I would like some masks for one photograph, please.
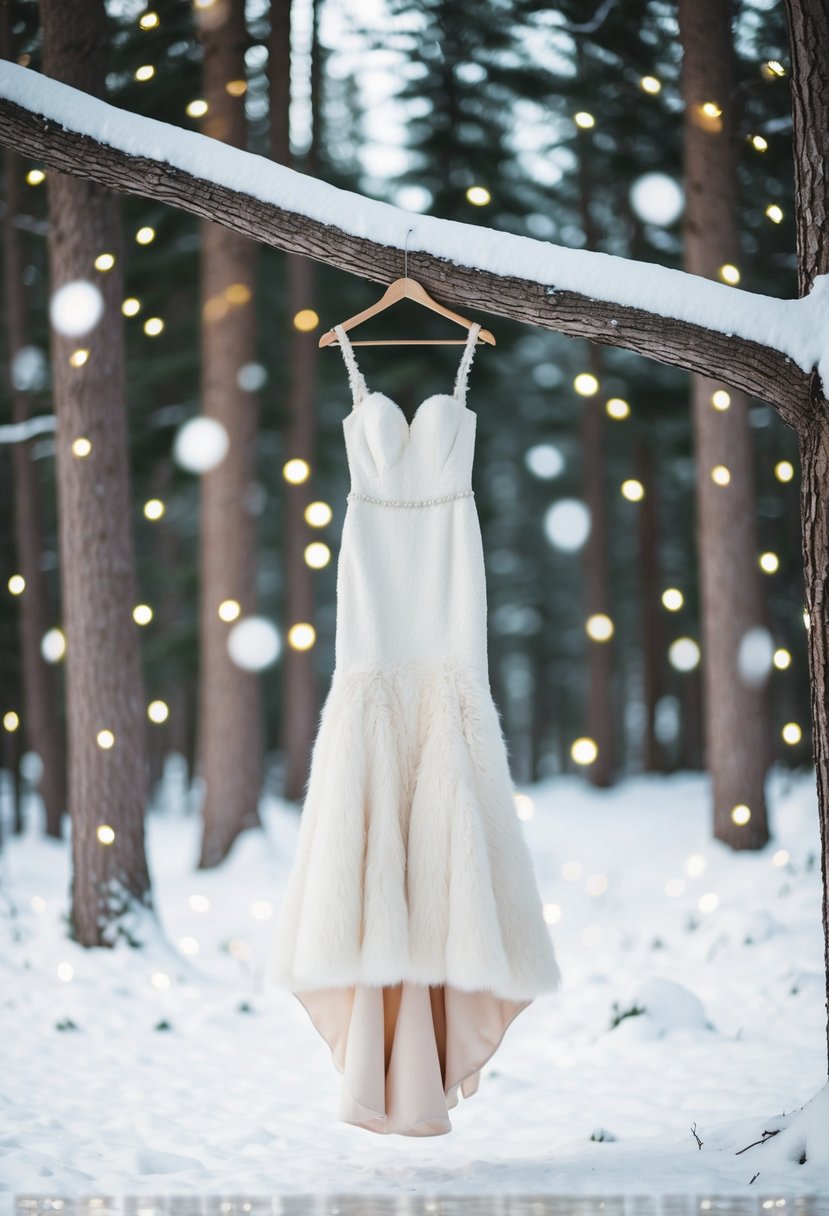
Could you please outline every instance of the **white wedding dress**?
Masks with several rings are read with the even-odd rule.
[[[497,1049],[510,1022],[540,993],[558,989],[561,979],[530,856],[516,811],[504,736],[489,686],[485,570],[480,528],[471,484],[477,415],[466,406],[466,382],[480,325],[471,328],[452,394],[432,395],[419,406],[410,427],[400,407],[382,392],[369,392],[344,329],[336,327],[353,392],[353,409],[343,423],[351,486],[338,559],[336,659],[331,685],[320,716],[293,863],[268,958],[267,980],[294,993],[329,1046],[342,1079],[339,1119],[376,1132],[434,1136],[452,1130],[447,1111],[478,1090],[481,1068]]]

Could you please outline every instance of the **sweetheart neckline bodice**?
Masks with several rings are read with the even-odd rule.
[[[399,403],[380,390],[374,390],[365,394],[359,405],[354,407],[351,411],[343,420],[343,425],[359,415],[371,398],[376,398],[388,403],[397,413],[410,435],[420,413],[424,406],[435,400],[444,399],[460,407],[463,413],[475,415],[475,411],[462,404],[456,394],[443,392],[433,393],[418,404],[413,414],[411,423],[407,420],[404,412]]]

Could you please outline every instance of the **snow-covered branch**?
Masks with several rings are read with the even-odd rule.
[[[309,257],[382,284],[401,276],[407,231],[410,273],[440,298],[469,312],[482,311],[644,354],[659,361],[706,374],[775,404],[792,426],[808,400],[808,377],[815,368],[829,384],[829,285],[824,275],[805,299],[784,301],[757,295],[679,271],[599,253],[568,249],[538,240],[410,212],[335,187],[200,134],[127,112],[30,70],[5,62],[0,63],[0,142],[55,169],[91,180],[114,190],[153,199],[215,221],[266,244]]]

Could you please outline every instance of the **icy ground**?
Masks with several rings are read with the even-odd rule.
[[[483,1073],[480,1091],[452,1110],[453,1132],[435,1138],[384,1137],[337,1121],[340,1077],[320,1036],[292,993],[262,988],[261,968],[296,838],[296,810],[270,800],[263,805],[264,831],[246,835],[220,870],[196,873],[198,821],[174,809],[173,784],[147,824],[150,862],[163,932],[151,936],[147,948],[85,951],[66,938],[67,846],[39,838],[32,809],[25,838],[8,842],[0,870],[0,1208],[11,1210],[14,1195],[392,1194],[742,1194],[774,1207],[776,1195],[829,1195],[829,1116],[820,917],[819,837],[813,775],[774,774],[770,786],[773,839],[761,854],[735,854],[709,839],[706,780],[696,774],[628,780],[617,790],[600,794],[576,778],[555,779],[529,789],[533,812],[523,821],[545,903],[561,908],[551,929],[565,980],[561,992],[539,998],[515,1020]],[[740,1153],[821,1091],[811,1108],[810,1159],[798,1164],[800,1134],[780,1134]]]

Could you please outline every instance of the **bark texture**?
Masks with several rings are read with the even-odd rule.
[[[590,515],[590,532],[583,550],[583,566],[586,618],[601,613],[613,619],[610,592],[608,528],[605,475],[605,411],[597,395],[583,399],[580,428],[582,464],[582,494]],[[588,638],[588,678],[587,733],[598,745],[598,757],[586,770],[587,779],[599,789],[613,785],[617,764],[616,717],[614,674],[614,640],[598,641]],[[588,352],[588,366],[597,379],[601,380],[602,368],[599,348],[591,346]]]
[[[822,907],[826,985],[827,1062],[829,1067],[829,597],[829,404],[826,387],[814,373],[798,433],[801,459],[801,514],[805,593],[808,616],[813,751],[816,774],[821,841]],[[792,90],[799,282],[801,295],[808,291],[817,275],[829,271],[827,172],[829,161],[829,7],[827,0],[787,0],[792,62]]]
[[[240,832],[260,824],[258,805],[264,775],[260,676],[234,663],[228,649],[229,633],[241,620],[256,613],[256,526],[253,511],[258,415],[257,398],[240,384],[240,370],[256,359],[256,332],[254,307],[256,248],[251,240],[216,223],[204,222],[201,229],[202,307],[202,413],[223,425],[229,440],[227,453],[215,468],[202,475],[200,553],[200,674],[197,763],[204,785],[201,869],[221,864]],[[246,39],[244,0],[219,0],[199,14],[204,52],[203,81],[207,110],[204,133],[240,148],[246,144],[245,97],[226,88],[228,82],[244,80]],[[233,600],[240,606],[240,618],[229,621],[219,616],[220,605]]]
[[[131,616],[135,601],[133,542],[131,532],[123,331],[120,307],[123,295],[116,197],[92,184],[51,171],[48,178],[50,286],[52,293],[77,280],[93,281],[103,296],[103,316],[87,334],[69,337],[52,327],[51,342],[54,397],[57,416],[57,473],[61,578],[66,655],[68,765],[73,861],[71,922],[74,936],[83,945],[111,945],[119,929],[119,914],[128,911],[134,896],[150,904],[150,886],[144,847],[146,784],[145,700],[137,628]],[[107,53],[104,0],[42,0],[44,72],[95,95],[101,94]],[[116,255],[115,268],[105,273],[94,270],[94,259],[103,251]],[[71,445],[80,436],[92,443],[89,455],[76,456]],[[102,824],[114,829],[113,843],[103,843],[96,833]],[[80,348],[90,352],[81,366],[73,366],[69,357]],[[110,748],[99,745],[99,731],[111,731],[115,742]]]
[[[45,832],[59,840],[62,835],[62,819],[66,806],[66,758],[60,710],[62,690],[57,670],[42,658],[41,640],[52,624],[47,581],[41,565],[43,543],[40,489],[34,458],[32,439],[13,445],[14,517],[17,569],[25,580],[25,591],[19,602],[19,624],[23,701],[22,730],[27,748],[37,753],[43,766],[37,787],[44,804]],[[8,360],[8,388],[13,422],[24,423],[30,416],[29,394],[19,388],[14,373],[15,356],[28,344],[28,313],[24,280],[25,244],[15,222],[22,213],[23,165],[11,150],[5,149],[3,163],[5,214],[2,231],[3,279]],[[0,57],[12,59],[11,4],[0,4]]]
[[[316,446],[316,387],[319,352],[316,332],[302,332],[292,325],[289,344],[289,375],[286,387],[284,449],[286,459],[303,458],[312,469],[309,478],[298,484],[283,483],[285,524],[284,545],[284,617],[287,629],[297,623],[315,623],[315,573],[304,560],[305,547],[314,538],[305,519],[305,509],[313,499]],[[319,709],[319,691],[314,662],[314,649],[300,650],[287,646],[282,663],[283,690],[281,724],[282,729],[281,750],[284,757],[283,797],[300,801],[306,786]],[[290,0],[273,0],[269,64],[271,99],[271,150],[274,161],[297,168],[291,155],[288,120],[290,99]],[[288,318],[293,318],[303,309],[316,309],[316,266],[311,259],[292,254],[286,258]],[[316,16],[317,4],[312,3],[312,65],[317,59]],[[316,170],[316,139],[314,132],[306,164],[311,173]],[[311,91],[312,130],[318,116],[318,97]]]
[[[636,440],[635,457],[638,478],[644,487],[645,494],[639,508],[638,521],[640,606],[642,661],[642,691],[644,714],[641,761],[644,772],[656,772],[665,769],[664,752],[657,738],[656,721],[658,703],[664,689],[664,654],[665,634],[660,603],[659,507],[655,456],[651,445],[646,437],[639,435]]]
[[[692,378],[692,403],[695,449],[697,558],[700,568],[702,655],[706,764],[711,776],[714,837],[736,848],[762,848],[769,839],[765,793],[768,727],[767,685],[746,679],[740,664],[740,647],[750,631],[764,626],[761,579],[757,561],[756,506],[747,395],[731,389],[728,409],[713,408],[712,395],[724,387],[722,381],[697,375]],[[686,199],[684,238],[685,269],[714,280],[725,263],[739,265],[735,151],[733,143],[731,5],[720,0],[680,0],[679,13],[683,48],[682,89],[685,104],[684,141]],[[748,806],[751,816],[745,824],[736,823],[731,812],[737,807]],[[720,484],[711,473],[717,468],[728,472],[728,484]],[[704,112],[714,103],[721,113],[715,115]]]

